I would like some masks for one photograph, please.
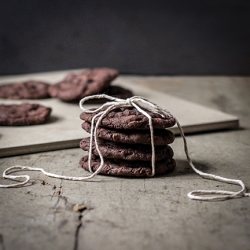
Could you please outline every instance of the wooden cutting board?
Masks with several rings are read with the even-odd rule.
[[[25,101],[39,103],[45,106],[52,107],[52,113],[51,118],[48,123],[41,125],[17,127],[10,127],[0,126],[0,157],[39,152],[76,147],[79,147],[80,140],[84,137],[89,136],[81,127],[82,122],[79,117],[81,110],[77,104],[71,104],[62,102],[56,99],[46,99],[42,100],[25,100]],[[163,93],[151,90],[134,81],[133,78],[120,76],[115,80],[114,84],[122,86],[132,90],[135,95],[142,96],[164,108],[171,112],[179,121],[183,128],[185,133],[190,133],[210,131],[225,129],[235,128],[239,126],[239,121],[237,117],[209,108]],[[47,81],[52,84],[61,80],[70,71],[60,71],[58,72],[41,73],[25,75],[0,77],[0,84],[11,82],[34,79]],[[8,104],[25,102],[19,101],[0,99],[0,104]],[[170,129],[177,135],[179,132],[177,126]],[[86,105],[86,107],[95,107],[98,105]]]

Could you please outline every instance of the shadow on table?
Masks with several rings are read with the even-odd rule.
[[[55,123],[61,121],[59,120],[63,120],[63,118],[61,117],[56,116],[52,115],[46,123],[47,124]]]
[[[176,163],[176,168],[172,173],[166,174],[166,176],[173,177],[177,177],[183,175],[195,174],[194,170],[192,168],[189,164],[187,160],[181,160],[175,159]],[[199,170],[203,172],[209,172],[207,171],[213,167],[209,165],[209,164],[201,162],[195,161],[193,161],[194,166]]]

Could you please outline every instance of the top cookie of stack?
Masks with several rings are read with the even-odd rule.
[[[152,149],[148,118],[134,108],[118,108],[108,113],[101,121],[96,134],[99,149],[104,158],[104,164],[100,172],[102,174],[125,176],[130,176],[141,177],[152,176]],[[173,149],[169,146],[174,140],[174,135],[170,130],[166,129],[175,125],[175,120],[173,116],[163,117],[159,114],[148,111],[146,112],[151,116],[154,130],[155,160],[155,175],[164,174],[172,171],[175,167],[175,162],[173,158]],[[91,171],[96,171],[100,164],[99,154],[96,146],[93,140],[92,149],[90,149],[90,138],[84,138],[80,143],[80,147],[86,151],[92,150]],[[89,133],[91,132],[91,124],[93,117],[98,113],[89,113],[85,111],[81,113],[80,118],[85,121],[82,124],[82,128]],[[84,156],[80,161],[80,164],[84,169],[89,170],[88,161],[88,156]]]

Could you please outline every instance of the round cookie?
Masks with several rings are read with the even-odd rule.
[[[118,76],[118,71],[114,69],[106,68],[94,68],[96,69],[91,69],[78,73],[71,73],[67,76],[66,76],[64,80],[56,84],[49,87],[49,95],[52,97],[56,97],[63,101],[70,102],[78,101],[84,97],[102,92],[105,89],[110,86],[110,82]]]
[[[0,85],[0,98],[13,99],[37,99],[48,98],[49,96],[48,92],[49,84],[41,81],[37,81],[32,80],[28,81],[13,83],[2,85]]]
[[[152,171],[151,162],[131,161],[125,161],[118,159],[104,159],[104,164],[100,172],[100,174],[109,175],[119,176],[136,177],[151,177],[152,173]],[[172,172],[175,168],[176,164],[173,158],[167,158],[166,159],[158,162],[156,162],[155,175],[161,175],[166,174]],[[99,158],[95,157],[92,157],[91,165],[92,171],[96,171],[99,166],[100,166],[100,162]],[[83,156],[85,157],[82,157],[79,163],[81,167],[82,167],[86,170],[89,171],[88,164],[88,156]]]
[[[149,125],[148,118],[143,114],[142,114],[134,108],[118,108],[110,112],[104,117],[100,123],[100,126],[107,128],[116,129],[145,130],[149,130]],[[170,115],[168,116],[170,117],[162,117],[161,115],[147,111],[148,114],[152,117],[152,121],[154,129],[162,129],[174,126],[176,122],[174,117]],[[83,111],[80,116],[81,119],[88,122],[91,122],[92,118],[98,113],[88,113]]]
[[[37,104],[23,103],[24,104],[12,105],[0,105],[0,125],[3,126],[19,126],[32,125],[36,125],[44,123],[49,119],[51,111],[51,108],[45,107],[41,105]]]
[[[98,127],[97,132],[97,137],[107,140],[121,143],[136,144],[144,144],[149,145],[151,144],[151,140],[150,133],[148,130],[117,130],[100,127]],[[154,130],[154,144],[157,146],[164,146],[170,144],[174,141],[175,137],[173,133],[169,130],[165,129],[161,129],[159,130]],[[82,127],[86,132],[90,133],[91,131],[91,125],[90,123],[86,121],[82,123]]]
[[[131,145],[127,144],[117,143],[100,139],[98,139],[98,145],[101,152],[104,158],[121,159],[128,161],[151,161],[152,155],[152,150],[151,145],[141,145],[135,144]],[[158,161],[162,160],[167,157],[170,158],[174,157],[173,156],[173,151],[171,147],[167,146],[156,146],[155,149],[155,160]],[[81,140],[80,145],[80,146],[83,150],[88,151],[90,150],[90,137]],[[92,151],[93,155],[99,156],[94,142],[92,146]]]

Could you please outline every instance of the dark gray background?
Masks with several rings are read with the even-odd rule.
[[[191,2],[185,1],[172,4],[167,1],[147,1],[131,0],[123,1],[115,0],[97,1],[21,0],[0,1],[0,74],[13,74],[67,69],[104,66],[117,68],[121,73],[140,74],[194,74],[198,75],[211,74],[246,75],[250,74],[250,6],[247,1],[203,1]]]

